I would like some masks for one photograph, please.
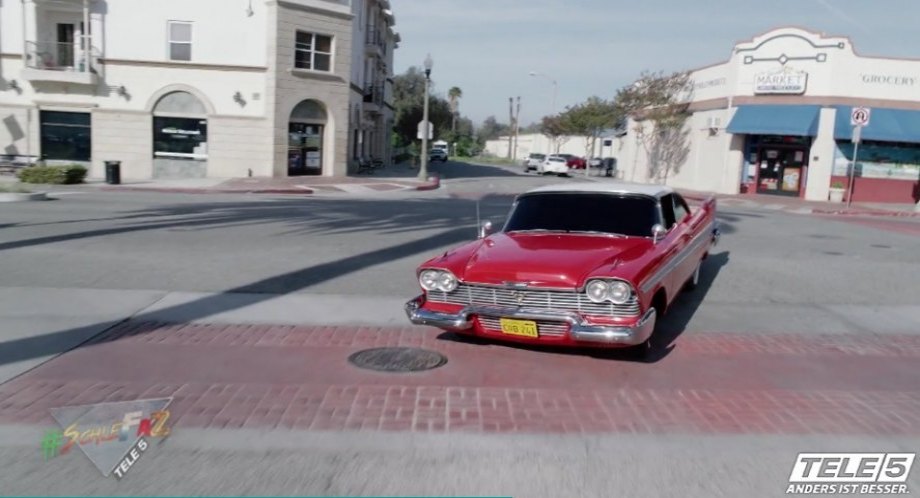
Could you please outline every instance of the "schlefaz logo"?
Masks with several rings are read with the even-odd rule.
[[[797,71],[789,67],[785,67],[777,71],[764,72],[755,75],[754,84],[754,94],[804,94],[807,85],[808,73],[801,71]]]

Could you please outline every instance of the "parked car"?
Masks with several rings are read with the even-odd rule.
[[[647,359],[654,348],[653,334],[658,321],[683,288],[693,288],[699,283],[701,268],[720,235],[715,215],[716,203],[713,197],[692,210],[681,196],[668,187],[617,182],[539,187],[517,197],[502,230],[491,235],[491,222],[482,224],[479,238],[422,263],[415,272],[423,293],[404,305],[410,322],[494,340],[548,345],[623,348],[635,358]]]
[[[524,162],[525,172],[538,169],[539,164],[543,162],[546,158],[546,154],[533,153],[532,152]]]
[[[604,172],[606,176],[610,177],[615,175],[616,169],[616,159],[609,157],[607,158],[592,158],[589,162],[589,166]]]
[[[546,157],[546,159],[537,166],[537,173],[542,174],[552,173],[561,176],[568,175],[570,169],[567,165],[567,161],[564,157],[557,155],[551,155]]]
[[[446,150],[441,148],[434,148],[429,151],[429,161],[431,162],[435,161],[446,162],[448,159],[448,155]]]
[[[572,169],[585,169],[586,165],[586,159],[570,154],[556,154],[565,158],[567,162],[568,167]]]

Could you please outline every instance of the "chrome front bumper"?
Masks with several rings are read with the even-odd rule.
[[[566,322],[570,324],[569,334],[572,340],[580,342],[629,346],[641,344],[651,336],[656,323],[656,311],[651,307],[634,326],[613,326],[588,324],[580,315],[575,313],[500,307],[470,306],[464,308],[455,314],[431,311],[423,308],[424,296],[419,296],[405,304],[405,311],[412,324],[434,326],[445,330],[463,332],[473,328],[472,315],[478,315],[529,320]]]

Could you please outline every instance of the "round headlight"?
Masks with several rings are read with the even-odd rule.
[[[458,282],[455,276],[447,271],[443,271],[445,272],[441,272],[438,278],[437,287],[440,290],[448,293],[456,290],[458,286]]]
[[[629,300],[631,293],[631,288],[627,283],[620,281],[609,282],[608,300],[615,304],[624,304]]]
[[[595,280],[588,283],[586,287],[586,292],[587,296],[592,302],[599,303],[604,302],[608,297],[608,285],[606,282],[599,280]]]
[[[428,291],[437,290],[440,272],[433,270],[425,270],[420,273],[419,278],[419,282],[422,288]]]

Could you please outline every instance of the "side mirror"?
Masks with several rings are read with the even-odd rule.
[[[655,224],[652,228],[652,233],[653,243],[656,244],[667,234],[667,229],[665,229],[663,225],[659,224]]]
[[[483,222],[479,229],[479,233],[478,238],[481,239],[487,237],[491,233],[493,226],[492,222],[487,220]]]

